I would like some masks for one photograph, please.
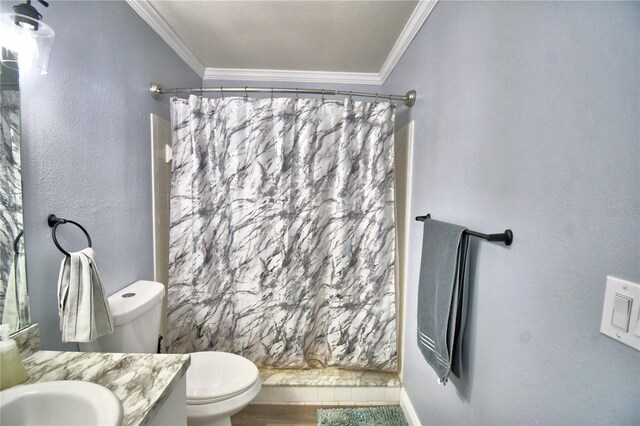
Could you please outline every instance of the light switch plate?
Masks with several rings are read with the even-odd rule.
[[[607,279],[600,332],[628,346],[640,351],[640,284],[634,283],[607,275]],[[624,327],[614,325],[613,322],[620,324],[620,316],[625,314],[621,313],[621,306],[627,306],[619,303],[630,299],[630,310],[628,322],[628,328],[625,333]],[[615,313],[613,308],[618,307]],[[617,304],[614,302],[618,300]]]

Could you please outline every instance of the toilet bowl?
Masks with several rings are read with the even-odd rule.
[[[191,354],[191,366],[187,372],[187,416],[189,425],[231,426],[230,416],[238,412],[248,405],[260,393],[261,385],[257,367],[250,361],[240,356],[222,352],[197,352]]]
[[[197,352],[191,354],[191,364],[187,372],[186,389],[187,411],[187,424],[192,425],[226,426],[231,425],[230,416],[243,409],[257,396],[261,388],[257,367],[250,361],[240,356],[222,352]],[[80,350],[84,352],[146,353],[155,353],[157,349],[161,317],[161,305],[165,292],[164,284],[148,281],[138,281],[108,297],[113,320],[114,332],[102,337],[93,342],[80,344]]]

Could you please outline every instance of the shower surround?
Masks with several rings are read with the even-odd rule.
[[[243,98],[208,99],[192,96],[187,100],[172,98],[173,157],[171,187],[168,318],[168,351],[175,352],[218,350],[240,354],[262,367],[295,368],[336,367],[395,371],[397,366],[394,280],[395,270],[394,171],[393,145],[394,107],[388,103],[343,102],[314,99],[265,99]]]

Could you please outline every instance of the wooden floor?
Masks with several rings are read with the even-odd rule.
[[[313,426],[317,426],[316,414],[316,410],[322,408],[337,408],[339,407],[323,406],[289,405],[249,405],[242,411],[231,417],[232,426],[279,426],[284,425]],[[351,408],[349,407],[341,406],[338,408]]]

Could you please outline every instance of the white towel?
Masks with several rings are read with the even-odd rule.
[[[20,330],[29,325],[30,312],[29,311],[29,299],[27,289],[25,256],[24,251],[21,250],[14,254],[5,296],[5,303],[2,318],[2,324],[9,324],[11,333]]]
[[[91,342],[103,335],[111,333],[113,329],[113,323],[108,302],[101,283],[93,249],[87,248],[79,252],[73,252],[62,261],[58,285],[58,298],[60,321],[60,328],[63,342]]]

